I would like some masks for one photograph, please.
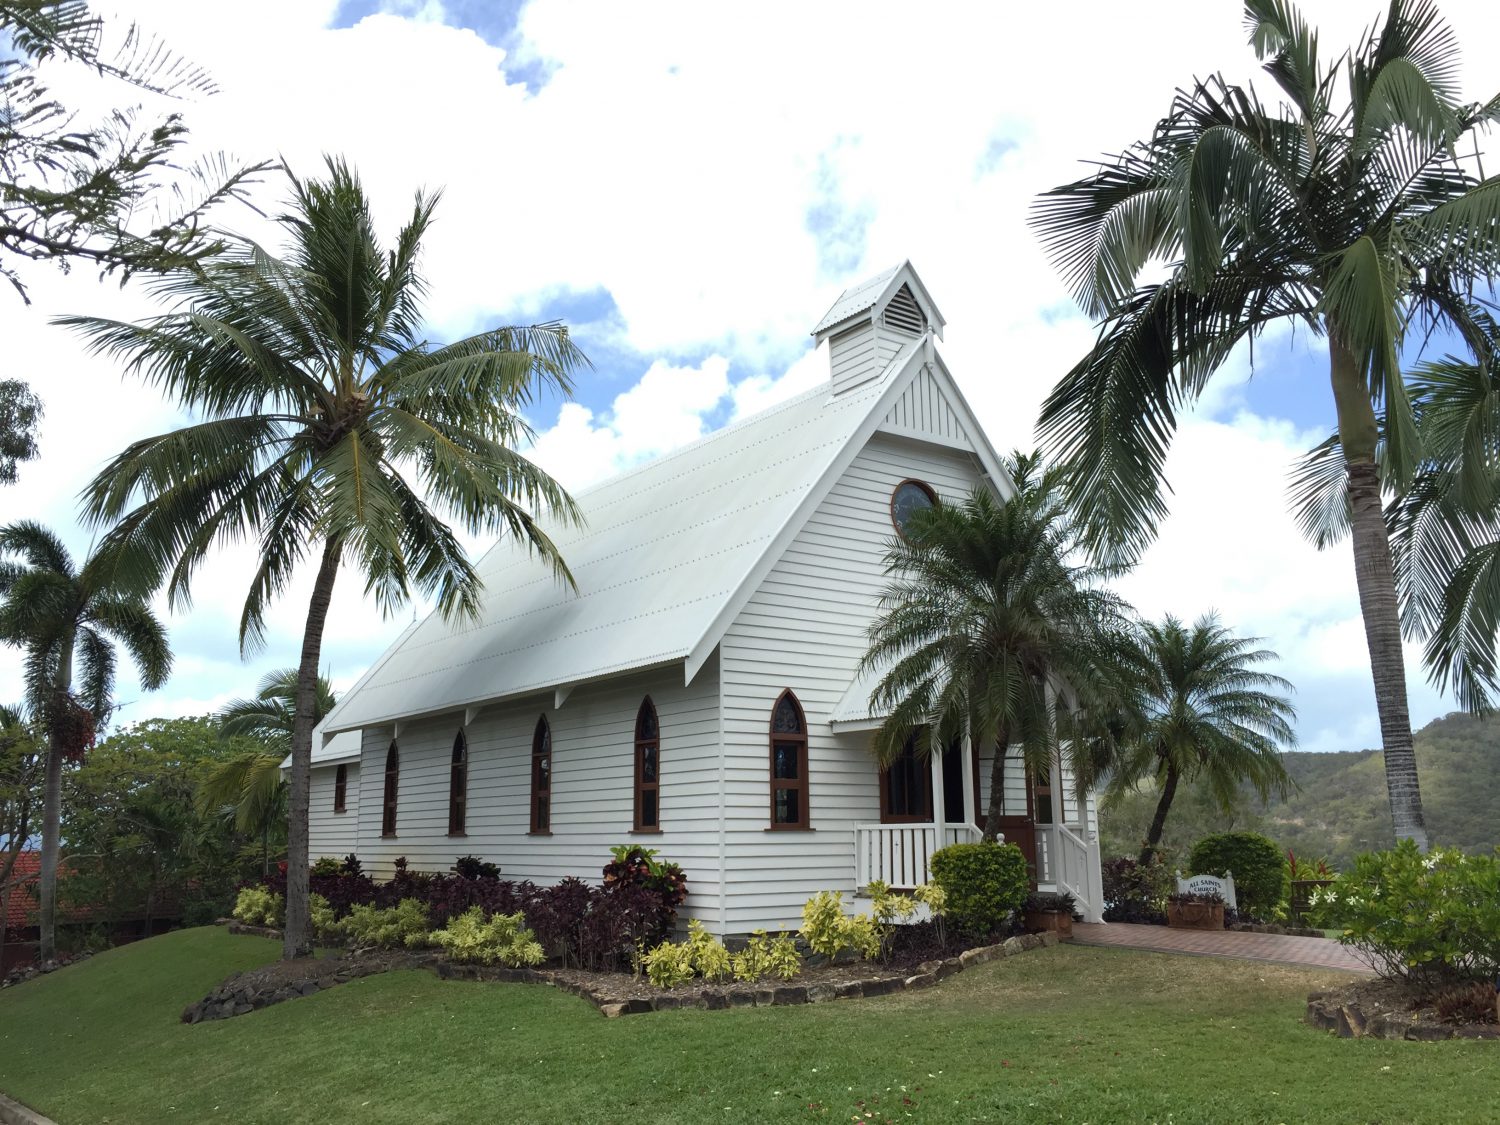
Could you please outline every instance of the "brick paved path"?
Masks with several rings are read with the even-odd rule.
[[[1075,923],[1073,927],[1074,943],[1159,952],[1244,959],[1334,969],[1373,976],[1370,967],[1332,939],[1227,931],[1207,931],[1175,929],[1164,926],[1117,923],[1103,924]]]

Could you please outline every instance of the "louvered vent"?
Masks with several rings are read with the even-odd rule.
[[[885,326],[912,335],[919,335],[925,330],[926,324],[922,311],[908,286],[903,284],[885,308],[882,319]]]

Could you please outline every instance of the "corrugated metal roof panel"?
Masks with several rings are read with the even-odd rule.
[[[811,332],[815,336],[872,307],[879,299],[890,281],[904,267],[904,263],[845,290]]]
[[[576,594],[562,586],[547,567],[507,539],[491,550],[478,565],[486,587],[478,621],[446,622],[437,611],[406,633],[324,721],[325,730],[346,730],[528,694],[632,669],[680,661],[688,656],[880,399],[888,379],[834,398],[825,385],[577,495],[586,523],[582,528],[547,527],[578,583]]]

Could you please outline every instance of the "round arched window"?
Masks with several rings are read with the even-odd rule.
[[[891,517],[894,525],[899,533],[905,537],[909,522],[916,513],[936,506],[938,501],[935,493],[930,486],[918,480],[909,479],[900,483],[893,492],[891,500]]]

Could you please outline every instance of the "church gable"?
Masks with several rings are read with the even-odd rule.
[[[883,432],[967,450],[977,448],[963,418],[929,368],[924,366],[882,419],[879,429]]]

